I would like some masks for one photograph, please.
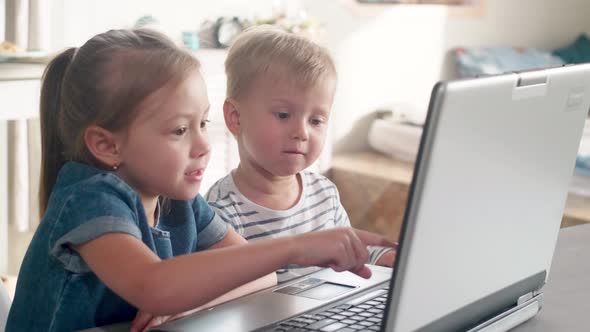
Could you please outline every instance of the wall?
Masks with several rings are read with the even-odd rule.
[[[255,0],[249,1],[227,0],[204,1],[182,0],[163,1],[159,0],[131,0],[127,1],[109,0],[98,1],[92,0],[52,0],[52,18],[53,22],[51,43],[54,49],[66,46],[79,45],[95,34],[114,28],[132,27],[136,20],[143,15],[151,14],[156,17],[171,35],[179,36],[181,31],[190,29],[197,30],[204,19],[222,16],[252,16],[257,13],[269,15],[272,11],[273,0]]]
[[[0,41],[2,41],[4,40],[5,30],[5,21],[6,23],[5,16],[5,0],[0,0]]]
[[[424,118],[432,86],[440,79],[452,77],[455,70],[447,50],[459,46],[522,46],[537,47],[550,50],[570,43],[582,32],[590,30],[590,0],[486,0],[483,15],[455,15],[442,6],[409,6],[393,5],[388,8],[375,10],[368,16],[359,15],[341,4],[347,1],[309,1],[305,3],[310,9],[311,14],[322,17],[328,26],[329,42],[337,60],[340,77],[333,124],[337,151],[361,149],[366,146],[366,125],[368,113],[384,104],[397,103],[405,104],[416,110],[416,116],[419,120]],[[360,12],[366,14],[366,5]]]
[[[337,150],[362,149],[366,144],[364,131],[360,130],[362,137],[358,137],[354,131],[367,126],[368,116],[375,108],[392,103],[403,104],[413,109],[417,119],[424,119],[431,88],[436,81],[453,75],[452,62],[447,53],[450,48],[458,46],[528,46],[550,49],[565,45],[573,40],[581,32],[590,30],[590,0],[485,0],[483,15],[454,15],[442,6],[415,6],[395,5],[376,7],[355,5],[354,0],[290,0],[286,5],[293,11],[302,6],[306,8],[311,16],[317,17],[327,26],[327,44],[333,52],[338,66],[340,78],[332,125],[334,140],[338,142]],[[134,1],[52,0],[52,46],[58,48],[67,45],[79,45],[89,37],[108,28],[131,26],[140,15],[155,14],[171,33],[177,35],[182,29],[197,29],[203,18],[223,15],[239,15],[270,14],[273,6],[282,1],[258,0],[245,2],[236,0],[202,1],[179,0],[163,2],[155,0]]]

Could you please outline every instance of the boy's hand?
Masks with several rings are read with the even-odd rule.
[[[394,250],[389,250],[386,252],[377,260],[376,265],[387,267],[393,267],[395,261],[396,255],[396,251]]]
[[[306,233],[293,238],[296,248],[294,259],[294,263],[303,266],[317,266],[330,267],[339,272],[348,270],[364,278],[370,278],[371,272],[365,265],[369,255],[367,248],[368,245],[373,245],[394,248],[395,244],[376,234],[361,230],[358,230],[348,227],[316,232]]]

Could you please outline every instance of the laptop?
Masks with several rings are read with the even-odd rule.
[[[394,269],[372,266],[373,276],[367,281],[348,272],[340,273],[325,269],[313,273],[157,327],[158,331],[433,331],[505,331],[535,316],[542,306],[542,288],[547,280],[576,155],[590,103],[590,65],[577,65],[440,83],[434,86],[414,172],[401,233],[398,254]]]

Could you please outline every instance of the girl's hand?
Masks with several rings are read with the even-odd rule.
[[[132,323],[130,330],[130,332],[146,332],[150,328],[162,324],[167,321],[171,320],[176,319],[182,316],[182,314],[178,315],[162,316],[155,316],[147,312],[139,311],[136,316]]]
[[[292,238],[296,247],[293,262],[301,266],[315,266],[330,267],[339,272],[348,270],[364,278],[370,278],[371,272],[365,265],[369,255],[367,245],[373,245],[393,248],[395,244],[376,234],[361,230],[358,230],[348,227],[316,232],[311,232],[296,236]]]

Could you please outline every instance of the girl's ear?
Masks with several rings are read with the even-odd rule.
[[[85,143],[88,149],[97,160],[108,166],[112,166],[115,170],[121,162],[120,158],[121,158],[116,138],[113,133],[101,127],[95,125],[91,125],[85,130],[84,135]]]
[[[226,98],[223,105],[224,117],[226,125],[230,132],[236,137],[240,132],[240,128],[239,113],[236,106],[236,101],[230,98]]]

